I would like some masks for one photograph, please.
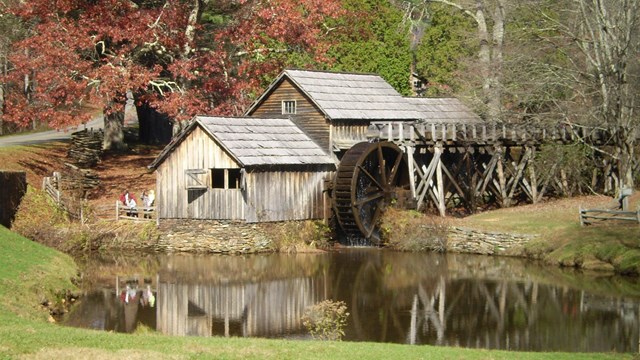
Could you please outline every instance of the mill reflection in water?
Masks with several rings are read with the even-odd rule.
[[[227,336],[249,336],[291,338],[309,338],[300,320],[307,307],[327,299],[344,301],[351,313],[344,337],[346,341],[369,341],[542,351],[638,351],[640,288],[637,279],[605,276],[595,277],[555,268],[543,267],[517,259],[478,256],[398,253],[371,249],[351,249],[347,251],[327,254],[263,255],[244,257],[177,255],[158,255],[152,262],[157,270],[150,283],[140,286],[136,301],[124,301],[117,291],[97,281],[89,293],[65,320],[68,325],[126,332],[132,332],[136,326],[144,325],[168,335]],[[155,307],[142,301],[146,285],[154,291]],[[109,266],[88,264],[86,268],[100,268],[104,271]]]

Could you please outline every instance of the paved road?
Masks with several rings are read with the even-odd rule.
[[[54,130],[35,133],[31,133],[23,135],[18,135],[0,136],[0,147],[38,144],[69,139],[71,137],[71,133],[77,130],[86,128],[101,129],[104,127],[104,123],[102,114],[95,117],[85,124],[77,127],[72,127],[62,130]]]

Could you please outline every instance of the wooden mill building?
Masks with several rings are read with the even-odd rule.
[[[149,167],[157,171],[157,206],[159,219],[194,219],[237,220],[252,222],[298,220],[324,218],[331,206],[328,202],[326,183],[332,181],[336,168],[346,151],[358,143],[369,141],[368,132],[373,124],[381,122],[410,123],[425,121],[444,123],[476,123],[482,120],[456,99],[435,99],[403,97],[379,75],[297,70],[284,70],[251,106],[242,118],[197,116],[186,129],[172,141]]]
[[[157,208],[159,218],[234,220],[253,222],[311,219],[323,218],[325,207],[323,189],[325,179],[330,178],[335,170],[334,161],[294,123],[286,118],[241,118],[196,116],[184,131],[171,142],[149,167],[156,170]]]
[[[450,98],[446,99],[411,98],[404,97],[380,76],[375,74],[362,74],[299,70],[285,70],[279,75],[265,92],[254,102],[245,115],[250,116],[290,116],[294,122],[329,154],[336,154],[338,158],[347,150],[357,143],[368,140],[366,131],[372,121],[404,121],[408,122],[424,120],[434,121],[479,122],[480,118],[458,100]]]

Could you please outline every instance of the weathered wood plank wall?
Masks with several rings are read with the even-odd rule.
[[[355,121],[347,123],[339,122],[334,122],[331,127],[331,143],[341,150],[347,150],[357,143],[370,140],[367,138],[369,127],[369,122],[360,122]]]
[[[251,222],[318,219],[323,218],[323,193],[324,179],[333,177],[333,172],[274,171],[276,172],[256,172],[247,174],[246,207],[246,221]]]
[[[175,150],[157,169],[157,183],[156,200],[160,218],[228,219],[233,220],[239,220],[244,219],[244,208],[242,196],[239,189],[211,189],[211,168],[239,168],[238,164],[222,149],[198,126],[183,141]],[[187,190],[187,176],[184,170],[188,169],[201,169],[207,172],[202,178],[208,188],[200,190]]]
[[[282,116],[282,101],[296,100],[297,105],[296,114],[291,116],[292,121],[297,125],[312,139],[323,149],[330,153],[330,129],[329,124],[320,111],[316,106],[287,79],[284,79],[282,84],[273,91],[264,101],[250,116],[259,117],[263,117]]]
[[[157,169],[157,196],[156,200],[159,218],[173,218],[242,220],[251,222],[320,219],[324,216],[323,190],[325,178],[330,178],[334,172],[326,171],[285,171],[278,166],[271,171],[256,171],[246,173],[246,190],[238,189],[222,189],[212,188],[211,168],[239,169],[239,165],[201,128],[197,126]],[[202,174],[198,175],[205,187],[198,189],[187,189],[187,185],[191,180],[185,170],[202,170]]]

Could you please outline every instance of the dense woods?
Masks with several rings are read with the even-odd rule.
[[[241,114],[284,67],[378,73],[403,94],[411,95],[410,76],[412,72],[426,81],[426,95],[458,96],[487,121],[538,124],[596,125],[613,131],[616,146],[607,151],[618,163],[624,185],[634,185],[632,166],[637,148],[640,25],[638,11],[640,0],[603,1],[599,0],[407,0],[178,0],[30,1],[0,0],[0,132],[42,125],[57,128],[86,121],[89,115],[83,108],[88,104],[101,107],[105,114],[105,149],[124,147],[122,131],[124,99],[129,90],[138,105],[165,115],[177,124],[197,114]]]

